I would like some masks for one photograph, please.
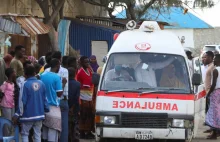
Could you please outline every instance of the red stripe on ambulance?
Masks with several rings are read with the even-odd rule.
[[[150,94],[148,93],[140,95],[138,94],[140,93],[124,92],[113,92],[107,93],[104,91],[98,91],[97,97],[98,96],[114,97],[127,98],[141,98],[158,99],[163,99],[180,100],[195,100],[195,95],[191,94],[162,94],[150,93]]]

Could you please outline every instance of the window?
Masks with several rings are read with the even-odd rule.
[[[215,49],[216,51],[215,46],[205,46],[203,50],[206,51],[215,51]]]
[[[115,53],[110,56],[106,65],[106,69],[105,70],[103,79],[101,83],[101,90],[110,91],[119,90],[136,91],[140,92],[149,91],[157,91],[165,93],[190,93],[189,75],[188,71],[184,57],[175,55],[150,53]]]

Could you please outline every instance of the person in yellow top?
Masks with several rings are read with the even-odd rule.
[[[165,87],[180,88],[184,88],[186,87],[185,84],[180,81],[177,77],[175,73],[176,73],[175,66],[172,64],[170,64],[170,65],[164,68],[162,74],[162,76],[160,81],[160,85],[161,87]]]
[[[42,67],[39,72],[39,74],[42,74],[44,71],[45,70],[48,68],[49,68],[49,64],[52,59],[52,57],[51,57],[53,53],[54,52],[48,52],[47,54],[46,52],[45,61],[46,59],[46,64],[43,66]]]

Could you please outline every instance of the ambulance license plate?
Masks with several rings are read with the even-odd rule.
[[[153,134],[151,133],[143,132],[137,131],[135,134],[135,139],[140,140],[152,140],[153,138]]]

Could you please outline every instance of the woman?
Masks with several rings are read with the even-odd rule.
[[[9,54],[8,54],[4,57],[5,65],[6,63],[6,68],[9,68],[10,66],[11,61],[13,58],[14,57]]]
[[[81,100],[80,109],[80,117],[79,126],[81,138],[94,138],[94,137],[91,132],[93,130],[94,126],[94,118],[93,99],[93,87],[94,89],[92,82],[92,72],[89,65],[89,61],[88,57],[84,56],[83,55],[80,59],[80,63],[81,67],[78,72],[77,75],[77,81],[79,81],[81,85],[80,90],[80,102]]]
[[[35,57],[33,56],[28,56],[28,60],[31,61],[31,62],[33,65],[37,63],[37,61]]]
[[[98,63],[97,62],[95,54],[94,56],[93,54],[90,58],[90,64],[93,70],[93,72],[97,72],[97,70],[99,67]]]
[[[217,130],[219,130],[220,128],[220,54],[217,54],[214,59],[214,65],[216,66],[214,70],[213,69],[212,81],[212,85],[207,95],[207,97],[210,97],[210,104],[206,117],[206,121],[205,119],[206,124],[212,128],[213,130],[212,134],[207,137],[207,139],[217,139]]]
[[[175,66],[172,64],[170,64],[170,65],[164,68],[163,71],[162,76],[160,82],[160,87],[164,87],[179,88],[185,88],[185,85],[176,77],[176,73]]]

